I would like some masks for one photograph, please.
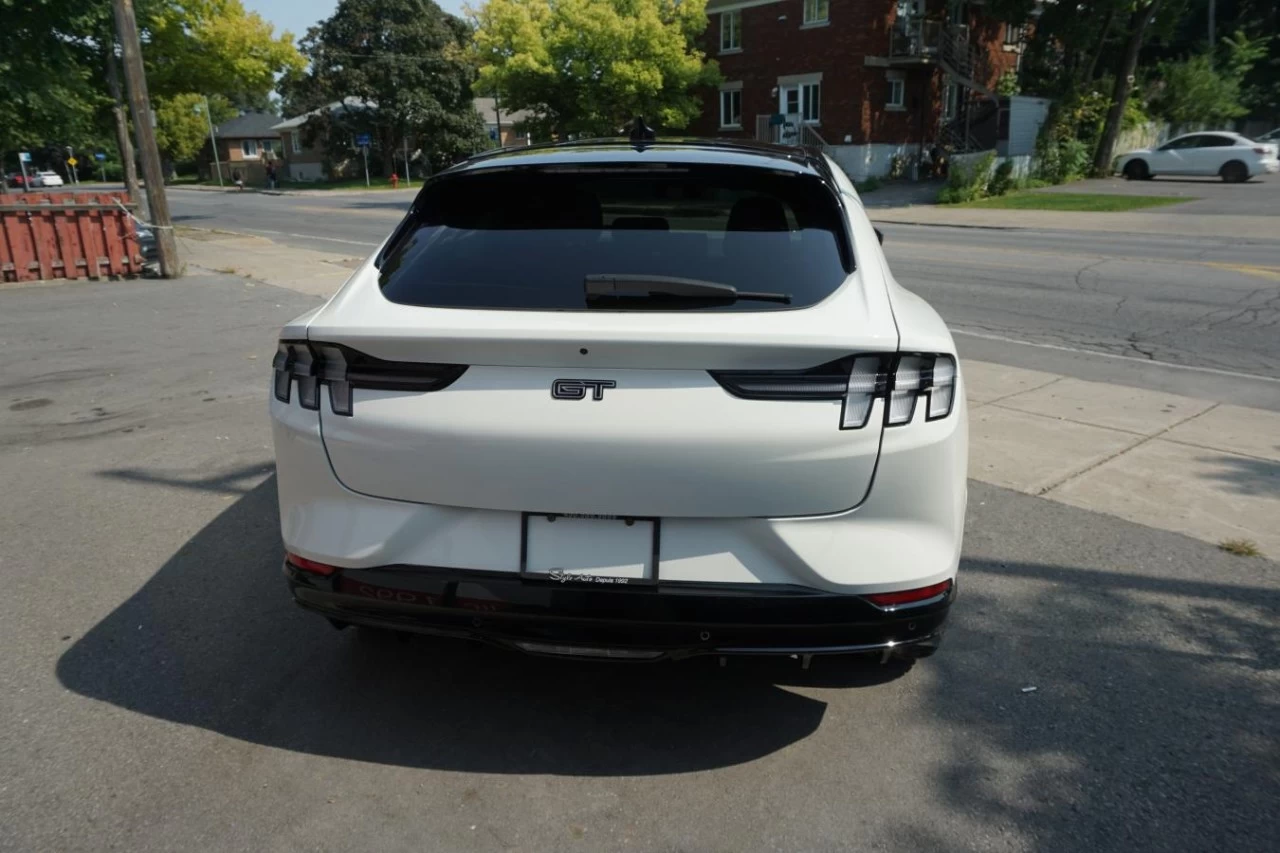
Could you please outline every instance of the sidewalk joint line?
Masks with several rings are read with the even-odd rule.
[[[1059,481],[1043,488],[1034,493],[1035,495],[1049,497],[1048,493],[1056,489],[1145,444],[1161,437],[1171,430],[1178,426],[1212,411],[1223,404],[1216,402],[1204,410],[1182,419],[1149,436],[1144,437],[1140,440],[1080,470],[1068,475]]]
[[[1058,376],[1040,385],[1015,391],[990,400],[980,401],[975,401],[975,407],[994,405],[1021,394],[1045,388],[1066,378],[1066,376]]]

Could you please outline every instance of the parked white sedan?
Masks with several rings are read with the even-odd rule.
[[[64,185],[64,181],[56,172],[50,171],[37,171],[34,175],[31,182],[33,187],[60,187]]]
[[[1233,132],[1196,133],[1179,136],[1156,148],[1141,149],[1123,154],[1117,159],[1117,169],[1129,180],[1146,180],[1158,175],[1217,176],[1228,182],[1243,182],[1261,174],[1280,172],[1276,143],[1256,142]]]

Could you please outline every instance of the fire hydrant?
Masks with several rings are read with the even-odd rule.
[[[393,190],[398,188],[399,177],[397,173],[393,172],[390,177],[391,182]]]

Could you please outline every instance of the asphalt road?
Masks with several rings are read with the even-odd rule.
[[[1277,241],[1221,240],[1065,231],[996,230],[883,224],[886,252],[898,280],[933,303],[956,333],[962,356],[1046,370],[1087,379],[1119,383],[1259,407],[1280,408],[1280,180],[1228,188],[1264,192],[1276,199]],[[413,191],[273,196],[255,193],[216,193],[176,190],[169,195],[177,224],[252,233],[292,246],[365,256],[391,231],[412,199]],[[1206,183],[1215,192],[1225,185]]]
[[[680,850],[1089,851],[1273,850],[1280,718],[1280,565],[1233,557],[1190,539],[973,483],[959,597],[944,651],[910,670],[818,660],[807,673],[790,661],[631,666],[546,662],[448,642],[370,643],[294,608],[283,583],[265,394],[277,327],[315,302],[309,297],[225,275],[170,281],[133,281],[0,289],[0,683],[0,850]]]

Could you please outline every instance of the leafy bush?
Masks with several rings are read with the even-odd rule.
[[[953,162],[948,173],[947,183],[938,194],[938,204],[956,204],[978,200],[986,196],[995,154],[989,153],[968,167]]]
[[[1017,95],[1022,91],[1019,83],[1017,71],[1009,70],[1003,73],[998,80],[996,86],[996,91],[998,95],[1007,97]]]
[[[870,176],[865,180],[856,184],[856,188],[860,193],[872,192],[880,188],[881,184],[881,180],[875,176]]]
[[[997,167],[988,184],[986,190],[988,196],[998,196],[1006,194],[1015,188],[1015,181],[1013,177],[1013,161],[1004,159]]]

